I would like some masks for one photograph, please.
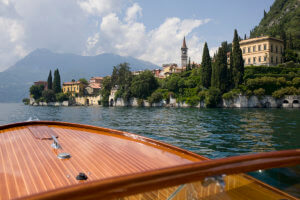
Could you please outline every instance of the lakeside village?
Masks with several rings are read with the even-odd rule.
[[[299,58],[297,54],[289,54],[289,49],[292,44],[292,40],[263,36],[255,38],[240,38],[235,29],[233,43],[223,42],[216,53],[211,57],[206,42],[203,50],[202,63],[198,64],[188,59],[188,48],[184,37],[181,49],[181,67],[174,63],[162,65],[162,69],[139,71],[131,71],[128,63],[122,63],[114,67],[111,76],[103,77],[93,77],[88,81],[84,78],[61,84],[59,71],[55,69],[53,81],[51,71],[47,81],[36,81],[30,89],[30,99],[23,99],[24,104],[45,106],[50,105],[54,106],[85,105],[118,106],[156,106],[179,107],[278,107],[300,108],[300,69]]]

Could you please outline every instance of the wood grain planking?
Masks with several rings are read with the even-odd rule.
[[[53,123],[49,126],[43,123],[37,126],[34,131],[39,130],[45,135],[52,132],[59,136],[58,140],[63,149],[53,150],[51,147],[52,140],[45,140],[37,139],[32,133],[28,125],[13,127],[12,126],[5,129],[0,127],[0,145],[1,149],[0,153],[2,164],[0,164],[0,176],[1,180],[5,180],[6,184],[0,186],[0,199],[8,199],[22,197],[59,188],[80,184],[85,181],[77,181],[75,178],[79,172],[90,172],[88,182],[100,180],[105,178],[144,172],[151,170],[189,163],[201,160],[201,156],[195,156],[187,151],[174,148],[165,144],[155,143],[150,139],[146,139],[142,137],[132,137],[128,138],[128,132],[124,135],[120,132],[107,129],[95,128],[91,129],[83,128],[86,126],[69,127]],[[226,177],[226,189],[228,189],[225,194],[220,193],[217,186],[213,184],[207,188],[203,188],[200,184],[188,185],[178,193],[177,200],[188,195],[200,195],[204,198],[213,199],[224,199],[241,195],[250,196],[256,193],[264,193],[264,197],[272,199],[280,197],[287,198],[287,196],[274,192],[271,187],[266,187],[262,184],[258,184],[253,179],[249,179],[246,175],[238,175],[231,178]],[[127,199],[165,199],[175,191],[178,187],[169,187],[169,188],[133,195],[135,198],[124,198]],[[66,152],[71,153],[72,158],[67,160],[59,160],[56,155],[61,152]],[[190,193],[192,187],[198,187]]]
[[[40,140],[47,139],[52,139],[52,135],[56,137],[58,137],[58,136],[53,130],[48,128],[48,126],[41,126],[38,125],[34,126],[29,126],[28,128],[36,139],[42,139]]]
[[[10,197],[8,174],[7,172],[6,165],[3,164],[8,161],[4,159],[5,152],[6,153],[4,149],[4,145],[1,145],[0,148],[1,163],[0,168],[0,177],[2,181],[2,183],[0,185],[0,192],[2,192],[0,196],[0,199],[9,199]],[[0,139],[1,141],[3,137],[2,135],[3,131],[1,129],[0,132]]]

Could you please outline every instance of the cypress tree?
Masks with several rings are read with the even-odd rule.
[[[48,90],[52,90],[52,74],[51,69],[48,76],[47,84]]]
[[[219,48],[216,56],[216,60],[213,64],[212,67],[212,71],[211,86],[219,89],[222,93],[226,91],[227,89],[227,62],[226,47],[224,43],[222,46],[222,47]]]
[[[205,41],[203,52],[201,67],[201,78],[202,84],[205,88],[209,88],[211,84],[211,76],[212,72],[211,59],[209,54],[209,50],[206,42]]]
[[[187,67],[186,66],[186,71],[192,70],[191,69],[191,65],[190,58],[189,56],[189,61]]]
[[[265,10],[264,11],[264,18],[266,18],[267,14]]]
[[[55,93],[60,93],[61,91],[61,82],[60,75],[58,70],[57,68],[54,72],[53,88],[53,89]]]
[[[239,44],[239,37],[236,29],[235,28],[233,41],[232,60],[232,73],[233,85],[236,89],[237,86],[243,82],[244,68],[244,61],[242,55],[242,51]]]

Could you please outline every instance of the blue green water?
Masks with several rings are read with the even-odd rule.
[[[279,150],[300,148],[300,109],[208,109],[186,108],[127,108],[79,107],[41,107],[25,106],[21,104],[8,104],[0,103],[0,125],[33,119],[45,120],[62,121],[100,126],[131,132],[165,142],[194,152],[212,158],[218,158],[257,152],[262,152]],[[260,173],[255,171],[251,175],[277,187],[293,194],[299,193],[293,185],[300,184],[300,171],[298,166],[291,168],[267,170]]]

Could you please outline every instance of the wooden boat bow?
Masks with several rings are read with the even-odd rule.
[[[31,122],[24,122],[0,126],[0,178],[5,183],[0,186],[0,199],[14,199],[18,198],[33,199],[106,199],[116,198],[135,199],[127,196],[143,193],[138,199],[143,199],[147,192],[159,190],[160,192],[153,192],[151,199],[165,199],[158,196],[173,193],[179,184],[191,183],[199,189],[198,194],[203,197],[221,194],[214,183],[207,188],[194,182],[202,180],[207,177],[226,174],[226,194],[233,198],[237,194],[242,195],[247,193],[240,191],[245,187],[249,191],[259,191],[270,199],[278,199],[282,198],[297,199],[285,193],[244,174],[232,175],[262,169],[300,164],[300,150],[292,150],[254,154],[212,160],[191,152],[171,145],[138,135],[106,128],[62,122],[33,121]],[[246,195],[248,196],[255,195],[254,192]]]

